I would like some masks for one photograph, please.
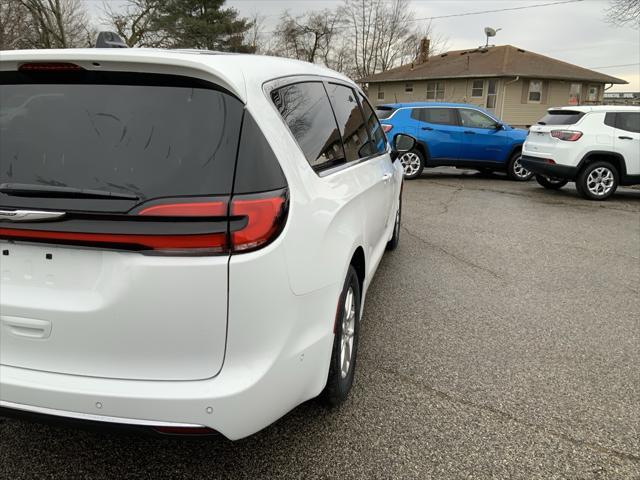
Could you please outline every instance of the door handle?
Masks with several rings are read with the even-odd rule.
[[[382,181],[384,182],[388,182],[392,177],[392,174],[390,173],[385,173],[382,177]]]
[[[423,131],[424,130],[432,131],[434,129],[431,127],[421,127]]]
[[[628,136],[619,136],[618,138],[622,140],[633,140],[633,138]]]
[[[475,134],[475,132],[471,131],[464,131],[465,134]]]

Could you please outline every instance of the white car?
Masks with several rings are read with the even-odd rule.
[[[570,181],[574,181],[578,191],[583,197],[593,200],[605,200],[613,194],[619,185],[640,184],[640,107],[628,106],[574,106],[549,109],[547,115],[540,120],[537,125],[531,126],[523,147],[522,166],[535,173],[537,181],[546,188],[555,189],[560,188]]]
[[[335,72],[307,63],[263,56],[134,49],[3,51],[0,56],[0,110],[5,111],[0,129],[0,405],[6,412],[17,411],[155,428],[159,432],[185,434],[217,432],[236,440],[262,429],[301,403],[320,394],[332,406],[346,399],[354,378],[360,317],[366,293],[385,249],[395,248],[399,235],[403,170],[367,99],[353,82]],[[398,137],[405,149],[413,147],[410,138]]]

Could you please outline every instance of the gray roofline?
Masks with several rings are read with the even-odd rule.
[[[575,81],[584,81],[607,84],[607,83],[623,85],[630,82],[620,79],[621,81],[609,81],[601,79],[597,79],[586,77],[569,77],[542,75],[534,75],[513,73],[515,74],[487,74],[469,75],[447,76],[436,76],[407,78],[385,79],[370,79],[372,80],[362,79],[356,80],[357,83],[381,83],[404,82],[438,80],[450,80],[476,78],[513,78],[517,77],[539,79]]]

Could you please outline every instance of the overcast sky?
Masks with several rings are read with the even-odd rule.
[[[584,0],[578,2],[501,12],[433,19],[433,27],[436,32],[448,38],[448,45],[451,50],[475,47],[484,44],[484,26],[501,28],[493,42],[497,44],[510,44],[528,50],[599,71],[629,81],[629,85],[614,86],[611,91],[640,91],[640,30],[629,27],[614,27],[604,21],[604,11],[608,4],[608,0]],[[416,19],[545,4],[560,0],[409,0]],[[273,29],[283,11],[288,10],[295,16],[314,9],[333,8],[343,3],[342,0],[227,0],[227,5],[235,7],[243,16],[249,16],[256,12],[266,16],[265,30]],[[102,2],[98,0],[85,0],[96,20],[99,15],[99,8]],[[417,21],[415,25],[426,24],[428,20]],[[123,0],[109,0],[115,4],[121,4]]]

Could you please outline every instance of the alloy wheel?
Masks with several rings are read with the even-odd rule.
[[[420,167],[420,157],[414,152],[410,152],[403,153],[400,158],[401,165],[403,166],[404,172],[406,176],[413,176],[419,171]]]
[[[588,190],[595,196],[599,197],[607,195],[612,189],[614,185],[614,176],[612,171],[605,167],[598,167],[589,173],[586,183]]]
[[[530,176],[531,172],[523,167],[521,163],[521,157],[518,157],[515,161],[513,166],[513,170],[516,177],[524,179]]]
[[[341,344],[340,363],[341,377],[346,378],[349,373],[352,362],[356,317],[356,306],[354,300],[354,292],[352,287],[349,288],[345,297],[344,308],[344,313],[342,323]]]

